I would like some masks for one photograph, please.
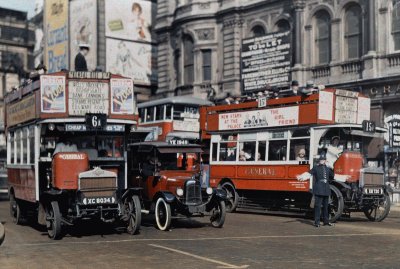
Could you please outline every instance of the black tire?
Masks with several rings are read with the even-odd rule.
[[[225,202],[226,208],[226,212],[231,213],[235,211],[237,207],[239,199],[239,196],[235,188],[232,183],[228,182],[224,182],[220,187],[220,188],[225,190],[227,194],[227,199]]]
[[[157,199],[155,207],[155,212],[156,226],[159,230],[166,231],[170,229],[171,225],[172,214],[171,213],[171,206],[164,200],[165,199],[161,197]]]
[[[226,215],[226,210],[225,201],[221,200],[217,201],[214,201],[214,206],[210,212],[211,212],[211,218],[210,216],[211,225],[216,228],[222,228],[224,224]]]
[[[125,206],[126,214],[128,214],[127,227],[127,232],[132,235],[136,234],[139,231],[141,223],[141,206],[139,197],[137,195],[133,195],[132,197],[128,199],[129,198],[126,199],[124,204]]]
[[[0,221],[0,247],[1,245],[4,241],[5,237],[5,230],[3,225]]]
[[[383,220],[387,217],[390,212],[390,205],[391,203],[389,195],[386,192],[383,200],[379,201],[377,205],[364,209],[364,213],[368,220],[376,222],[379,222]]]
[[[343,196],[339,189],[336,186],[330,185],[331,191],[331,195],[329,198],[329,206],[328,210],[329,214],[329,221],[332,223],[337,221],[341,216],[343,212],[344,208],[344,201]]]
[[[62,217],[60,211],[59,206],[57,201],[53,201],[47,206],[46,211],[46,225],[49,238],[56,240],[60,239],[62,235],[62,228],[61,221]]]
[[[14,194],[10,194],[9,198],[10,204],[10,214],[14,223],[18,225],[24,224],[25,222],[25,218],[23,213],[23,209],[21,205],[21,202],[16,199]]]

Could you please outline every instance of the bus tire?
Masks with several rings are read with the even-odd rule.
[[[344,201],[343,196],[339,189],[335,186],[334,185],[330,185],[331,190],[331,194],[329,198],[329,206],[328,210],[329,216],[329,221],[333,223],[337,221],[341,216],[343,212],[344,208]]]
[[[155,211],[156,226],[159,230],[164,231],[166,231],[170,229],[171,225],[172,214],[171,213],[171,208],[170,204],[167,203],[164,198],[160,197],[156,200]]]
[[[25,221],[23,210],[21,203],[21,202],[16,199],[14,194],[12,192],[9,197],[10,205],[10,214],[14,223],[18,225],[20,225],[24,223]]]
[[[128,214],[127,227],[127,232],[132,235],[136,234],[139,231],[141,223],[141,206],[139,197],[137,195],[133,195],[130,199],[126,198],[125,200],[126,214]]]
[[[48,233],[49,238],[56,240],[60,239],[62,235],[62,229],[61,220],[62,218],[58,203],[57,201],[51,201],[51,203],[47,206],[46,213],[46,225]]]
[[[390,211],[390,205],[391,203],[389,195],[385,192],[383,201],[378,203],[378,205],[364,209],[364,213],[367,218],[371,221],[378,222],[383,221],[388,215]]]
[[[227,195],[227,200],[225,201],[226,211],[226,212],[231,213],[235,211],[237,207],[239,199],[239,196],[234,186],[231,182],[225,182],[221,184],[220,187],[226,191]]]

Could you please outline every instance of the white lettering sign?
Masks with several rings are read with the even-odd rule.
[[[192,121],[186,120],[188,121],[182,121],[174,120],[173,123],[173,129],[177,131],[182,131],[195,132],[199,132],[200,128],[200,125],[198,121]]]
[[[104,82],[95,82],[73,81],[69,81],[68,85],[69,89],[69,114],[71,115],[82,116],[88,113],[100,113],[108,115],[109,109],[109,95],[108,84]]]
[[[280,126],[297,125],[299,116],[299,106],[292,106],[294,107],[277,108],[233,113],[227,113],[219,115],[219,130],[231,130],[235,129],[256,128],[271,127]]]
[[[326,120],[330,121],[333,120],[333,94],[332,92],[324,91],[320,91],[319,94],[318,114],[318,119],[321,120]]]

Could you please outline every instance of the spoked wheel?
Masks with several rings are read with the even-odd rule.
[[[171,221],[172,217],[171,212],[171,206],[161,197],[157,199],[155,207],[155,211],[156,225],[159,230],[165,231],[170,229],[171,225]]]
[[[56,240],[61,238],[62,232],[61,219],[61,215],[58,203],[57,201],[53,201],[47,206],[46,211],[46,225],[48,233],[49,238]]]
[[[24,222],[24,218],[20,202],[15,198],[14,194],[10,194],[9,198],[10,202],[10,214],[15,224],[20,225]]]
[[[224,225],[226,214],[226,210],[225,201],[220,200],[218,201],[214,201],[214,206],[211,211],[211,215],[210,219],[212,226],[216,228],[220,228]]]
[[[140,201],[138,196],[135,195],[131,197],[126,199],[125,200],[124,204],[125,208],[125,212],[127,215],[127,232],[132,235],[136,234],[139,230],[141,223],[141,208]]]
[[[365,209],[364,212],[365,216],[371,221],[374,221],[379,222],[385,219],[388,215],[390,211],[390,198],[388,194],[385,194],[383,198],[378,201],[376,201],[375,205],[372,206]]]
[[[225,190],[227,194],[227,199],[225,202],[226,208],[226,212],[230,213],[235,211],[237,207],[239,198],[238,194],[236,191],[234,186],[229,182],[226,182],[221,185],[221,188]]]
[[[329,198],[329,206],[328,210],[329,214],[329,221],[333,223],[334,222],[338,220],[341,216],[343,212],[344,208],[344,200],[342,195],[340,191],[336,186],[330,185],[331,191],[331,195]]]

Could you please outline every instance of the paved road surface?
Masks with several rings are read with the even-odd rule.
[[[393,211],[383,223],[368,222],[361,214],[355,215],[349,220],[340,221],[335,227],[314,228],[309,220],[300,217],[237,213],[228,215],[224,228],[216,229],[209,226],[206,218],[186,221],[180,220],[170,232],[160,232],[152,226],[152,219],[147,217],[143,222],[140,234],[131,236],[121,231],[115,231],[112,227],[95,223],[86,223],[78,228],[72,230],[60,241],[50,241],[42,227],[18,226],[12,223],[8,213],[8,201],[0,201],[0,219],[6,228],[6,238],[0,249],[0,268],[41,268],[141,268],[275,268],[386,268],[400,268],[400,211]]]

